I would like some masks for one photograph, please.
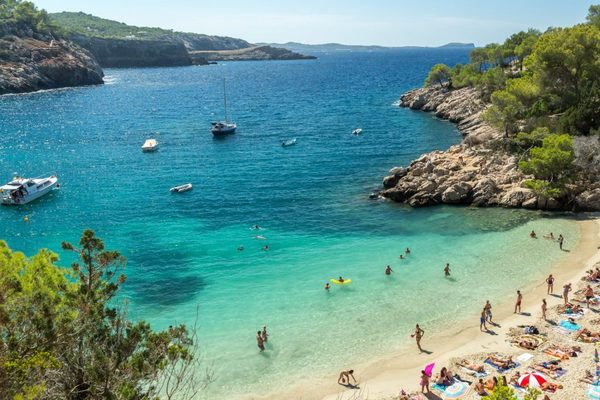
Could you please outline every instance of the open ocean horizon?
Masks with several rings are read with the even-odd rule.
[[[552,241],[538,239],[532,247],[528,232],[563,234],[570,248],[578,244],[578,224],[567,215],[533,211],[440,206],[420,209],[368,198],[391,167],[405,165],[424,152],[446,149],[462,139],[455,125],[427,114],[397,107],[398,96],[410,89],[421,86],[431,65],[467,63],[469,49],[408,49],[392,51],[322,54],[314,61],[231,62],[207,67],[108,69],[105,85],[0,97],[0,180],[9,181],[13,172],[29,177],[56,173],[62,188],[27,206],[0,208],[0,237],[13,249],[33,256],[42,246],[58,253],[65,267],[71,259],[59,249],[62,241],[76,242],[85,228],[93,229],[109,248],[120,251],[128,260],[121,299],[127,301],[130,318],[147,320],[158,330],[182,323],[193,325],[197,310],[202,356],[214,370],[216,380],[207,390],[208,399],[227,399],[245,394],[265,394],[301,379],[328,375],[409,345],[414,323],[420,323],[430,335],[450,329],[459,320],[470,318],[477,324],[481,307],[489,299],[494,304],[514,295],[517,275],[521,288],[539,281],[564,255]],[[230,117],[238,124],[237,134],[216,140],[210,132],[210,122],[223,117],[222,79],[226,77]],[[265,352],[259,354],[254,335],[265,323],[271,335]],[[324,283],[341,275],[352,280],[352,284],[323,290]],[[157,138],[161,149],[154,153],[142,153],[141,146],[147,138]],[[171,194],[168,188],[190,182],[195,186],[191,192]],[[444,279],[443,268],[448,261],[452,269],[452,279]],[[284,148],[280,142],[297,137],[297,145]],[[397,258],[407,246],[412,252],[404,261]],[[357,126],[363,129],[362,137],[350,135]],[[394,269],[392,276],[384,276],[386,264]],[[250,229],[255,223],[264,228],[259,231]]]

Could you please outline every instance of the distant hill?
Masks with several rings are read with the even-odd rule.
[[[312,58],[282,48],[258,47],[244,40],[235,38],[183,32],[153,27],[140,27],[98,17],[81,12],[62,12],[49,14],[50,21],[64,31],[66,36],[92,53],[103,67],[141,67],[182,66],[194,64],[206,64],[210,61],[219,60],[235,61],[240,60],[286,60]]]
[[[61,12],[49,14],[51,21],[62,28],[70,35],[78,35],[95,38],[109,39],[138,40],[181,41],[188,51],[215,50],[232,50],[251,47],[250,43],[241,39],[193,33],[180,32],[154,27],[140,27],[98,17],[81,12]]]
[[[326,52],[359,51],[386,51],[400,49],[410,49],[427,48],[436,49],[459,48],[473,48],[475,47],[473,43],[450,43],[437,47],[408,46],[396,47],[389,47],[374,45],[350,45],[335,43],[316,44],[316,45],[293,42],[282,43],[284,44],[274,43],[261,43],[258,45],[269,45],[274,47],[283,48],[296,52]]]

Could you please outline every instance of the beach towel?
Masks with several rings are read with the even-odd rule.
[[[569,314],[563,313],[558,315],[564,318],[570,318],[577,319],[583,317],[584,314],[580,313],[575,313]]]
[[[461,367],[462,370],[467,374],[474,377],[479,378],[487,377],[488,373],[484,371],[483,372],[479,372],[471,370],[465,367]]]
[[[431,389],[437,391],[441,393],[443,393],[447,387],[448,386],[441,385],[436,383],[431,386]]]
[[[528,353],[524,353],[522,354],[515,359],[521,362],[526,362],[533,358],[535,356],[532,354]]]
[[[483,362],[491,366],[496,370],[499,372],[502,372],[507,371],[511,369],[516,368],[520,366],[520,364],[518,363],[513,362],[513,364],[508,368],[503,368],[495,364],[490,360],[488,359]]]
[[[577,324],[574,324],[567,320],[562,320],[559,325],[563,328],[564,328],[570,331],[576,331],[582,328]]]
[[[553,328],[556,332],[557,332],[564,335],[569,335],[574,332],[572,331],[567,329],[561,326],[557,326]]]

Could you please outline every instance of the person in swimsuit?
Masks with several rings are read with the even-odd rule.
[[[355,381],[353,382],[358,383],[353,375],[354,369],[349,369],[351,370],[345,370],[341,372],[338,378],[338,384],[346,385],[350,385],[350,377]]]
[[[485,386],[482,378],[479,378],[479,380],[474,386],[474,388],[477,394],[481,396],[485,396],[487,393],[485,389]]]
[[[533,229],[530,233],[530,237],[533,238],[537,238],[537,236],[534,230]]]
[[[262,337],[261,331],[257,331],[256,340],[257,340],[257,344],[261,352],[265,350],[264,341]]]
[[[585,290],[585,296],[587,304],[587,308],[589,309],[590,307],[590,303],[595,297],[594,291],[592,287],[589,285],[587,285],[587,287]]]
[[[520,291],[521,290],[517,290],[517,299],[516,301],[514,313],[517,313],[517,310],[520,314],[521,313],[521,309],[522,295]]]
[[[386,269],[385,270],[385,275],[391,275],[391,274],[393,271],[391,267],[389,266],[391,265],[387,265]]]
[[[327,282],[324,288],[324,289],[328,291],[330,289],[330,285],[329,282]]]
[[[488,331],[488,329],[486,325],[486,312],[485,308],[484,308],[481,314],[480,319],[480,331]]]
[[[492,313],[491,311],[492,307],[489,301],[490,300],[487,300],[485,305],[484,308],[486,320],[491,323],[492,323]]]
[[[553,284],[555,279],[551,273],[546,280],[547,286],[547,294],[553,294]]]
[[[263,342],[267,342],[268,340],[267,328],[266,325],[263,325],[262,332],[261,331],[261,336],[263,340]]]
[[[416,324],[415,332],[410,336],[415,338],[419,350],[422,352],[422,349],[420,345],[420,342],[424,334],[424,330],[421,329],[419,325],[420,324]]]
[[[542,302],[541,308],[542,312],[542,316],[544,320],[547,320],[546,314],[547,308],[547,304],[545,299],[543,299]]]
[[[407,247],[405,251],[406,256],[407,255],[411,253],[410,249]]]
[[[338,281],[341,283],[345,282],[344,281],[343,277],[341,276],[339,276]]]
[[[564,236],[563,238],[562,234],[559,234],[558,241],[560,250],[564,249],[563,248]]]
[[[405,259],[404,255],[401,254],[399,257],[399,259],[402,259],[400,260]]]
[[[569,293],[572,289],[571,288],[571,283],[567,283],[567,284],[563,286],[563,296],[564,304],[567,305],[569,301],[568,300]]]
[[[449,263],[447,263],[444,269],[445,277],[449,277],[450,275],[450,268]]]
[[[422,369],[421,374],[421,383],[420,381],[421,387],[421,392],[424,393],[425,393],[425,389],[427,389],[427,393],[431,392],[430,391],[429,386],[429,377]]]
[[[544,236],[544,238],[550,239],[551,240],[555,240],[554,236],[552,232],[548,233],[550,234]]]

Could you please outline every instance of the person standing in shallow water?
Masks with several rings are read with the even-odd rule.
[[[256,339],[257,341],[257,345],[261,352],[265,350],[264,341],[262,337],[261,331],[257,331]]]
[[[414,337],[419,350],[422,352],[423,351],[421,347],[420,342],[424,334],[424,330],[420,328],[419,324],[416,324],[415,332],[410,336],[413,337]]]
[[[550,274],[546,280],[547,286],[547,294],[553,294],[553,288],[554,278],[552,274]]]
[[[484,307],[485,315],[486,320],[492,323],[492,313],[491,311],[492,307],[489,301],[490,300],[486,300],[486,303]]]
[[[515,306],[514,313],[521,313],[521,309],[522,295],[520,291],[521,290],[517,290],[517,298]]]
[[[387,265],[386,269],[385,270],[385,275],[391,275],[391,274],[393,271],[391,267],[389,266],[391,265]]]
[[[450,275],[450,268],[449,263],[447,263],[444,269],[445,277],[449,277]]]
[[[564,238],[562,234],[559,234],[559,236],[557,240],[558,241],[560,250],[564,249],[563,248],[563,246]]]
[[[261,331],[261,336],[264,342],[267,342],[268,340],[268,336],[267,329],[266,325],[263,325],[262,332]]]
[[[330,287],[330,285],[328,281],[324,287],[325,290],[329,291]]]

